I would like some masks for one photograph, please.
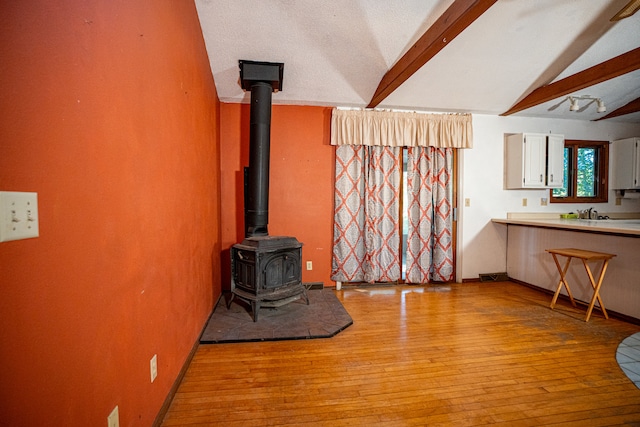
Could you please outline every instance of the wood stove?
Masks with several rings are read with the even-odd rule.
[[[244,90],[251,90],[249,167],[245,168],[244,198],[245,228],[245,239],[231,248],[231,296],[228,305],[229,307],[235,296],[251,304],[253,319],[257,323],[260,306],[278,307],[302,297],[309,303],[305,288],[301,281],[302,271],[302,245],[295,237],[283,236],[269,236],[267,227],[268,223],[269,168],[270,140],[271,104],[272,91],[282,89],[283,64],[239,60],[241,85]]]

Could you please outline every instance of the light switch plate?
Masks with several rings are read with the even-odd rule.
[[[18,192],[0,191],[0,242],[32,238],[39,236],[39,227],[38,212],[37,193],[33,192]]]
[[[150,360],[150,372],[151,382],[152,384],[155,380],[157,376],[157,354],[154,354],[152,358]]]
[[[117,404],[109,415],[107,419],[107,426],[110,427],[119,427],[119,409]]]

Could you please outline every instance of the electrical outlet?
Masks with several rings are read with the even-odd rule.
[[[157,376],[157,354],[154,354],[150,361],[150,370],[151,382],[153,383]]]
[[[470,198],[465,198],[464,201],[464,206],[466,207],[470,207]]]
[[[522,201],[522,206],[525,207],[527,206],[527,198],[523,198]]]
[[[0,191],[0,242],[39,237],[38,205],[37,202],[37,193],[31,192],[18,192]]]
[[[547,198],[541,198],[540,201],[541,206],[547,206],[548,201]]]
[[[119,410],[117,404],[115,407],[109,415],[107,419],[108,427],[119,427]]]
[[[620,205],[622,204],[622,198],[618,197],[616,197],[615,201],[615,205],[619,206]]]
[[[312,261],[307,261],[306,264],[306,269],[308,270],[312,270],[313,268]]]

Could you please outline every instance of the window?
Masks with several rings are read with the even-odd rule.
[[[564,187],[551,189],[550,202],[555,203],[595,203],[608,201],[608,155],[609,141],[565,140],[564,153]]]

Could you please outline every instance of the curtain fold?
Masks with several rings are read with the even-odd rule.
[[[411,283],[428,283],[432,281],[450,281],[454,279],[452,236],[452,164],[453,150],[449,148],[419,147],[410,147],[408,151],[407,162],[408,226],[406,258],[406,282]]]
[[[400,242],[399,229],[400,147],[369,147],[344,145],[336,148],[336,168],[333,257],[331,280],[344,282],[357,281],[375,282],[399,280],[401,276],[400,259],[398,250]]]
[[[402,147],[426,147],[430,146],[441,148],[472,148],[472,118],[470,114],[429,114],[373,110],[341,110],[336,108],[332,110],[331,127],[331,144],[339,146],[344,145],[356,145]]]

